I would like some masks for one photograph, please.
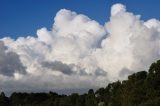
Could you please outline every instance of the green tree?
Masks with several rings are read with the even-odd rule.
[[[97,101],[95,96],[94,91],[95,90],[91,89],[88,91],[88,95],[86,97],[86,106],[97,106]]]
[[[99,101],[98,106],[105,106],[105,102],[100,102]]]
[[[4,92],[1,92],[0,97],[0,106],[9,106],[9,99],[5,96]]]

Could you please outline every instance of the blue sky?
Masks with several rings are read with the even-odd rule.
[[[103,25],[108,19],[109,21],[110,12],[110,8],[113,4],[117,3],[121,3],[127,6],[127,10],[132,12],[136,14],[140,14],[141,15],[143,20],[146,20],[152,18],[160,19],[159,11],[160,9],[160,1],[158,0],[0,0],[0,38],[7,36],[9,36],[13,38],[16,38],[20,36],[26,36],[30,35],[31,36],[35,36],[36,34],[37,29],[41,28],[42,27],[46,27],[49,29],[51,28],[54,21],[54,17],[59,10],[63,8],[65,8],[76,12],[81,14],[85,14],[86,15],[92,19],[97,21],[101,24]]]

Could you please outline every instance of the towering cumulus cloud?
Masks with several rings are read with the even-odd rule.
[[[151,63],[160,58],[160,21],[155,19],[151,19],[147,21],[140,20],[140,15],[135,15],[132,13],[127,11],[125,6],[121,4],[114,4],[111,9],[111,16],[109,22],[106,22],[104,26],[93,20],[84,15],[80,14],[64,9],[60,10],[56,15],[52,29],[49,31],[45,27],[37,30],[37,37],[33,37],[29,36],[25,38],[24,37],[20,37],[16,39],[8,38],[2,38],[0,42],[0,85],[3,91],[13,91],[20,90],[24,91],[29,90],[41,90],[64,89],[71,89],[97,87],[105,86],[109,82],[122,79],[125,79],[127,75],[137,71],[143,70],[148,68]]]

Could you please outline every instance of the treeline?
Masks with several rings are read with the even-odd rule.
[[[68,96],[66,95],[58,95],[58,94],[54,92],[44,93],[13,93],[10,97],[6,97],[3,91],[0,95],[0,106],[160,106],[160,60],[151,65],[149,70],[148,72],[144,71],[141,71],[128,76],[128,79],[123,81],[119,81],[112,83],[108,84],[108,86],[104,88],[101,88],[94,92],[91,88],[88,92],[88,93],[80,95],[78,93],[74,93]]]

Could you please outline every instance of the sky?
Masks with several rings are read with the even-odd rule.
[[[0,0],[0,37],[9,36],[15,38],[19,37],[20,36],[26,36],[30,35],[31,36],[35,36],[36,34],[36,30],[44,26],[50,29],[51,29],[53,21],[54,18],[57,12],[58,11],[63,8],[75,11],[80,14],[84,14],[91,18],[92,19],[97,21],[101,24],[104,25],[104,24],[108,19],[109,21],[110,11],[110,7],[115,3],[122,3],[128,7],[128,10],[133,12],[137,14],[141,14],[143,20],[147,20],[151,18],[155,18],[159,19],[160,18],[159,14],[157,14],[159,10],[160,1],[158,0],[106,0],[38,0],[40,1],[32,0]]]
[[[20,92],[29,92],[56,91],[59,93],[83,92],[90,88],[96,89],[100,87],[104,87],[109,83],[119,80],[127,79],[127,76],[133,73],[143,70],[148,70],[150,64],[160,59],[160,35],[159,6],[158,0],[154,2],[150,0],[145,1],[143,0],[140,1],[136,0],[132,1],[126,0],[119,1],[113,0],[87,0],[80,0],[82,1],[74,0],[54,0],[50,1],[44,0],[36,1],[30,0],[24,1],[13,0],[15,1],[0,0],[0,76],[0,90],[10,94],[15,91]]]

